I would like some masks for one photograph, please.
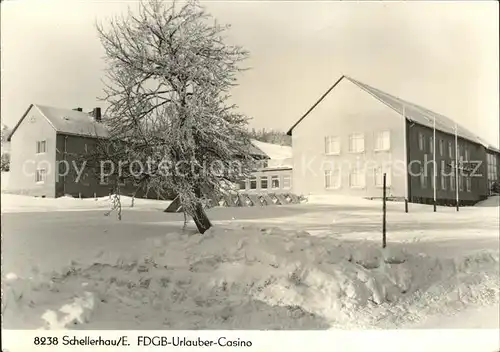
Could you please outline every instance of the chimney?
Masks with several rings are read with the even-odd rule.
[[[83,112],[82,111],[84,110],[80,107],[72,109],[75,111]]]
[[[100,107],[96,107],[95,109],[94,107],[93,114],[94,119],[96,122],[100,122],[101,120],[101,109]]]

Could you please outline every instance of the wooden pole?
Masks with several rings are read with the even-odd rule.
[[[404,152],[405,174],[405,178],[404,182],[405,190],[405,213],[408,213],[408,200],[409,186],[408,179],[409,175],[408,168],[408,158],[407,154],[408,154],[407,132],[407,122],[405,112],[405,105],[403,105],[403,114],[402,112],[403,117],[403,121],[404,127],[403,132],[404,148]]]
[[[436,149],[436,122],[435,117],[434,115],[433,122],[433,211],[436,212],[437,210],[436,201],[437,203],[437,186],[436,184],[437,180]]]
[[[384,173],[383,176],[383,210],[382,229],[383,238],[382,241],[382,247],[385,248],[386,248],[386,173]]]
[[[455,131],[455,179],[456,199],[456,210],[458,213],[459,209],[459,174],[458,169],[459,171],[458,164],[459,157],[458,152],[458,137],[457,126],[455,123],[454,133]]]

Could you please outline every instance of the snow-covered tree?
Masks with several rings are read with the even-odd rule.
[[[236,111],[236,107],[227,103],[230,90],[236,83],[237,75],[242,69],[239,65],[249,54],[240,47],[227,44],[224,35],[229,26],[222,26],[195,1],[180,4],[154,0],[148,0],[140,3],[138,13],[130,10],[127,15],[111,20],[108,24],[97,24],[99,36],[106,53],[107,72],[105,99],[109,105],[104,114],[111,135],[109,141],[113,145],[112,160],[121,163],[121,178],[133,177],[137,182],[161,192],[169,189],[178,195],[184,211],[192,217],[201,234],[212,226],[204,210],[204,204],[227,190],[230,184],[248,175],[250,162],[250,141],[247,128],[248,118]]]

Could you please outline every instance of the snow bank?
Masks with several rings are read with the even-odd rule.
[[[331,238],[312,237],[306,232],[288,232],[275,228],[240,227],[229,228],[215,227],[202,236],[171,233],[160,239],[145,241],[133,257],[116,257],[99,253],[91,266],[75,263],[61,272],[30,278],[16,278],[6,282],[5,316],[6,328],[71,328],[83,325],[88,329],[323,329],[334,326],[345,328],[354,327],[397,326],[418,321],[422,310],[431,313],[456,301],[481,304],[498,301],[498,253],[481,252],[467,257],[450,259],[435,258],[420,254],[381,248],[362,242],[347,244]]]
[[[53,211],[64,211],[110,209],[112,205],[112,201],[109,196],[96,198],[88,198],[82,199],[69,197],[51,198],[44,198],[10,194],[1,194],[1,211],[5,213],[10,212],[30,212]],[[165,209],[169,205],[171,201],[134,198],[134,207],[132,208],[132,197],[126,196],[121,196],[122,207],[127,209]]]

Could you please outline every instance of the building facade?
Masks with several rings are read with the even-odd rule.
[[[121,194],[140,198],[173,199],[174,195],[170,192],[159,193],[145,189],[131,180],[119,181],[117,172],[110,171],[97,175],[84,164],[84,156],[93,152],[100,141],[105,140],[108,136],[107,130],[101,122],[101,111],[98,107],[89,113],[83,112],[81,108],[71,109],[63,109],[31,104],[7,139],[11,144],[11,167],[7,192],[42,197],[59,197],[67,195],[82,198],[106,196],[117,191],[113,188],[118,181]],[[252,144],[251,153],[254,158],[266,163],[252,173],[260,180],[260,185],[265,185],[263,175],[269,175],[269,188],[280,189],[289,183],[287,170],[275,170],[267,167],[268,155]],[[253,178],[247,182],[249,190],[254,186]]]
[[[473,134],[444,116],[409,102],[405,101],[346,76],[342,76],[302,117],[287,133],[292,136],[294,192],[301,194],[345,194],[369,198],[382,197],[383,175],[386,174],[387,196],[402,199],[407,197],[411,202],[432,203],[435,190],[437,204],[456,204],[457,188],[460,204],[472,204],[486,197],[489,193],[487,154],[488,146]],[[454,125],[457,131],[458,164],[456,160]],[[490,170],[490,179],[496,177]],[[434,122],[436,143],[434,147]],[[436,173],[434,178],[434,164]]]

